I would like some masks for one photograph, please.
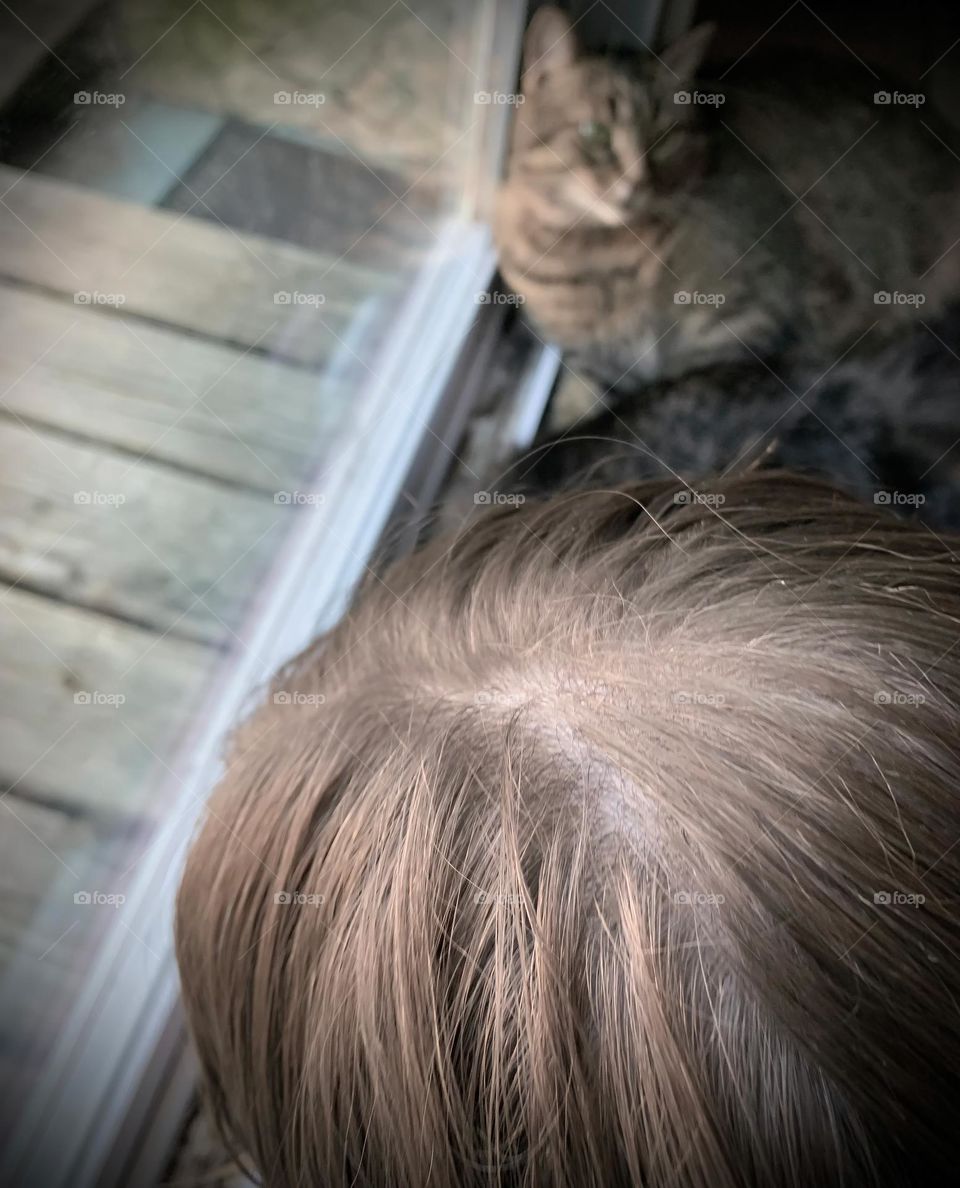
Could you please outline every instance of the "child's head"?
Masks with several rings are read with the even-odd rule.
[[[691,1188],[929,1184],[956,1162],[960,1068],[960,553],[931,534],[806,480],[766,475],[719,482],[698,494],[664,481],[491,511],[458,539],[439,540],[370,581],[345,620],[276,681],[271,697],[238,733],[227,772],[189,859],[178,905],[178,949],[188,1010],[218,1120],[272,1188],[519,1186]]]

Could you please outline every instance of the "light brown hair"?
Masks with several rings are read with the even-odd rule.
[[[187,1007],[217,1123],[273,1188],[519,1186],[692,1188],[934,1184],[956,1167],[960,1070],[960,935],[955,900],[960,882],[960,558],[956,545],[810,480],[754,474],[701,488],[658,482],[491,509],[456,539],[439,540],[370,581],[342,623],[278,677],[263,707],[244,724],[183,876],[176,932]]]

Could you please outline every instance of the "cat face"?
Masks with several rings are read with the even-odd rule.
[[[525,40],[523,86],[524,102],[517,111],[510,174],[531,189],[545,222],[560,224],[575,222],[608,226],[630,223],[648,212],[656,196],[671,191],[698,173],[702,163],[702,141],[693,123],[691,106],[675,103],[676,91],[688,90],[713,28],[705,26],[692,32],[657,59],[652,57],[635,71],[609,59],[581,56],[568,18],[557,9],[543,8],[536,13]]]

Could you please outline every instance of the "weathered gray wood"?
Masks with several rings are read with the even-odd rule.
[[[43,1054],[55,1040],[63,1014],[72,1005],[80,977],[122,906],[93,900],[92,892],[102,897],[124,895],[126,873],[133,868],[149,843],[148,832],[137,837],[130,829],[94,816],[75,817],[10,793],[0,800],[0,1075],[12,1070],[19,1085],[24,1086],[23,1071],[37,1069]],[[91,903],[75,903],[75,894],[91,892]]]
[[[175,768],[172,752],[190,725],[201,691],[224,656],[196,643],[153,633],[15,589],[0,592],[0,651],[6,659],[0,669],[0,789],[74,806],[77,810],[156,819],[171,807],[157,796],[157,784],[171,776],[162,763]],[[11,825],[0,822],[6,835]]]
[[[0,419],[0,581],[21,582],[57,598],[156,629],[215,643],[229,644],[261,580],[267,560],[277,552],[296,508],[143,461],[138,462],[99,447],[77,443]]]
[[[284,357],[310,364],[328,363],[342,348],[340,340],[362,302],[374,300],[400,279],[261,236],[239,234],[216,223],[109,198],[78,186],[0,166],[0,275],[59,291],[74,302],[77,293],[123,300],[123,311],[233,342],[268,349]],[[106,303],[97,306],[107,317],[117,306]],[[275,300],[277,293],[294,294],[286,304]]]
[[[144,92],[175,104],[237,117],[264,128],[277,124],[298,129],[315,141],[344,143],[367,160],[395,164],[415,179],[432,166],[434,178],[443,171],[462,184],[463,152],[444,154],[475,115],[465,106],[481,83],[475,75],[480,5],[457,4],[454,0],[419,0],[411,5],[381,0],[350,0],[349,4],[301,0],[275,5],[239,0],[187,7],[179,0],[127,1],[117,8],[119,38],[128,60],[141,59],[129,77]],[[275,102],[276,92],[322,93],[319,103]]]
[[[122,894],[126,885],[123,876],[148,844],[146,832],[138,838],[127,825],[90,814],[78,817],[33,801],[14,792],[0,799],[0,967],[6,968],[15,953],[28,954],[33,961],[47,960],[58,969],[68,968],[74,956],[89,937],[89,927],[101,913],[75,911],[76,906],[98,907],[106,904],[77,905],[73,900],[76,893]]]
[[[269,492],[301,482],[328,450],[336,430],[348,417],[353,398],[344,386],[302,369],[125,317],[111,317],[90,306],[67,304],[57,298],[0,284],[0,324],[4,329],[0,350],[0,406],[27,420],[107,442],[127,450]]]

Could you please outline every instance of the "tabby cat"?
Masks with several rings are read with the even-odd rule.
[[[730,74],[738,85],[698,87],[696,80],[713,28],[701,24],[657,57],[593,57],[582,54],[567,16],[549,6],[536,12],[524,46],[523,103],[517,107],[511,152],[494,222],[503,274],[543,333],[569,352],[569,361],[607,389],[632,389],[641,381],[756,355],[834,360],[875,322],[883,333],[936,311],[960,287],[960,215],[960,162],[939,139],[932,111],[875,98],[876,80],[864,70],[855,80],[829,79],[827,68],[807,63],[747,79],[745,63]]]
[[[678,378],[654,382],[641,392],[613,398],[612,405],[561,434],[544,437],[486,477],[487,489],[540,496],[580,486],[609,485],[637,479],[680,475],[693,483],[707,475],[764,465],[820,475],[863,499],[920,515],[931,526],[960,530],[960,305],[949,308],[935,324],[905,328],[880,350],[848,358],[830,369],[813,369],[777,360],[772,367],[753,360],[714,364]]]

